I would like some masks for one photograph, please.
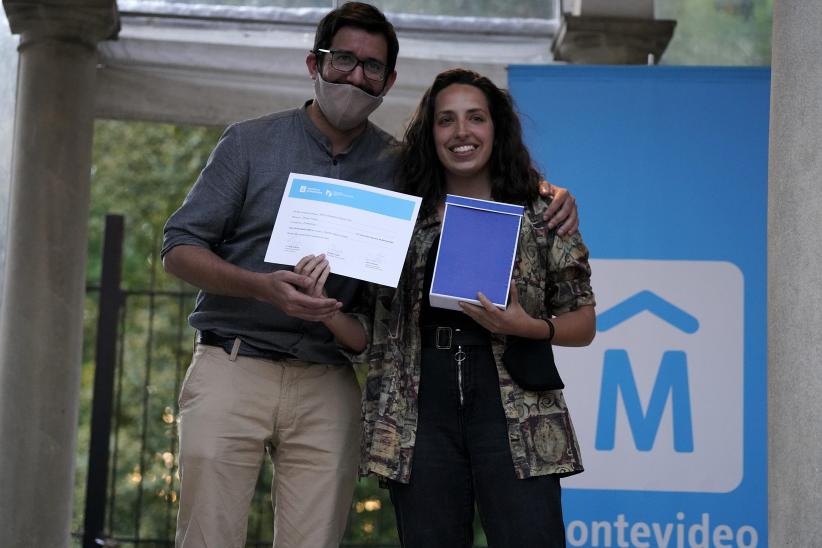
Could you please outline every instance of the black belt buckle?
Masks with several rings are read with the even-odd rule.
[[[436,349],[451,349],[451,345],[453,337],[453,330],[449,327],[437,327],[435,335],[435,345]],[[443,338],[444,335],[447,341],[448,342],[442,343]]]
[[[222,348],[227,353],[231,353],[231,346],[234,341],[230,338],[220,336],[213,332],[209,331],[198,331],[198,334],[196,338],[196,343]]]
[[[242,343],[242,347],[238,346],[235,353],[234,346],[238,337],[222,337],[213,332],[207,331],[199,331],[196,340],[197,343],[220,348],[230,355],[237,356],[247,356],[256,358],[269,359],[273,361],[281,361],[294,358],[294,356],[288,353],[259,349],[244,341]]]

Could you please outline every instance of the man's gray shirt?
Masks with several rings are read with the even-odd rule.
[[[162,256],[177,245],[195,245],[210,249],[226,261],[250,271],[261,272],[293,268],[263,262],[267,246],[288,177],[291,172],[342,179],[383,188],[392,188],[399,146],[395,139],[371,123],[346,151],[333,157],[330,141],[310,122],[305,106],[232,125],[225,131],[200,175],[182,205],[170,218],[165,226]],[[337,346],[331,333],[319,322],[307,322],[288,316],[275,307],[257,300],[221,296],[200,291],[189,320],[192,327],[226,337],[240,336],[247,348],[286,353],[305,361],[343,364],[349,362]],[[326,284],[328,294],[344,303],[343,310],[349,310],[361,285],[359,281],[332,274]]]

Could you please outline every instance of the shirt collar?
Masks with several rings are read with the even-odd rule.
[[[307,111],[308,106],[313,103],[314,99],[308,99],[299,110],[299,115],[305,126],[310,136],[314,139],[324,148],[327,153],[331,156],[331,141],[325,134],[320,131],[310,118]],[[372,123],[368,119],[366,128],[355,138],[347,149],[338,154],[338,156],[349,154],[371,135],[373,131]]]

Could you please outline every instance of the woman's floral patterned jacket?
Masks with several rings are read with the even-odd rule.
[[[363,400],[363,430],[360,474],[365,475],[369,473],[405,483],[409,481],[416,435],[420,373],[421,342],[418,323],[422,298],[426,261],[431,245],[440,234],[440,223],[435,213],[418,220],[397,290],[381,287],[374,288],[376,301],[371,344],[368,355],[368,374]],[[540,199],[527,207],[521,224],[514,276],[521,305],[532,317],[549,318],[595,302],[590,282],[588,251],[579,234],[561,237],[549,230],[541,217],[548,203]],[[502,364],[501,357],[505,347],[505,337],[494,335],[492,342],[500,383],[500,396],[508,423],[508,434],[515,473],[520,478],[551,474],[570,475],[583,471],[578,444],[561,390],[538,392],[524,390],[514,383]]]

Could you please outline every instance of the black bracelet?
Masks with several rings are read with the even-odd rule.
[[[549,328],[549,334],[547,338],[548,342],[551,342],[554,336],[555,332],[555,327],[553,323],[550,319],[544,319],[544,320],[547,324]]]

